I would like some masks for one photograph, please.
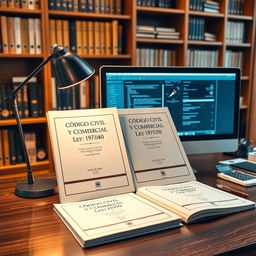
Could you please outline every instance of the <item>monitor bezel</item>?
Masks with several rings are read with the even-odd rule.
[[[101,105],[103,108],[106,107],[107,100],[106,81],[106,75],[108,72],[119,73],[125,73],[129,72],[138,73],[195,73],[236,73],[235,88],[235,101],[234,112],[233,121],[234,119],[233,125],[234,129],[233,133],[227,134],[202,135],[184,136],[180,136],[181,141],[196,141],[211,140],[234,139],[238,139],[239,129],[240,110],[239,103],[240,92],[241,76],[241,72],[239,68],[231,67],[232,68],[222,67],[148,67],[126,66],[102,66],[100,69],[100,76],[101,98]]]

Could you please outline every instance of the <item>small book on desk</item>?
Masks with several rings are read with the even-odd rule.
[[[198,182],[197,182],[182,146],[171,117],[167,108],[155,108],[145,109],[122,109],[118,110],[120,120],[134,177],[135,186],[137,189],[137,194],[173,212],[182,217],[182,221],[189,223],[202,220],[206,218],[228,214],[250,209],[255,208],[255,203]]]
[[[129,164],[121,129],[117,110],[112,107],[107,109],[96,109],[61,111],[48,111],[47,116],[52,147],[59,192],[61,204],[54,204],[54,209],[75,237],[82,247],[90,247],[123,239],[181,226],[181,218],[175,214],[133,193],[135,189],[132,175]]]

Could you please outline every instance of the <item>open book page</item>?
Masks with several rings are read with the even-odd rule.
[[[97,244],[97,238],[101,238],[101,243],[107,242],[109,240],[119,240],[130,235],[138,235],[151,231],[151,232],[173,227],[176,227],[180,225],[180,217],[132,193],[119,195],[73,203],[57,204],[54,205],[56,211],[76,236],[80,243],[83,241],[90,241],[87,245]]]
[[[196,181],[192,181],[183,183],[163,186],[148,187],[140,188],[138,189],[137,194],[160,205],[165,208],[171,210],[182,217],[183,221],[188,222],[192,221],[198,218],[208,217],[212,215],[225,214],[248,209],[256,207],[253,202],[211,187]]]
[[[60,111],[48,111],[47,116],[55,167],[57,178],[60,198],[61,202],[71,202],[118,194],[132,192],[134,191],[134,187],[122,133],[116,109],[111,108],[107,109],[95,109]]]
[[[168,108],[148,108],[144,109],[120,109],[118,112],[126,144],[128,153],[130,157],[130,162],[135,175],[135,183],[136,187],[170,184],[195,180],[193,172],[189,163],[169,112]]]

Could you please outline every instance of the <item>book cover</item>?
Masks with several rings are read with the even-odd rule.
[[[61,204],[55,204],[54,209],[78,241],[82,247],[88,247],[111,242],[127,238],[180,226],[180,217],[134,194],[134,184],[128,161],[121,129],[116,108],[109,108],[107,109],[96,109],[61,111],[48,111],[47,117],[59,190]],[[108,149],[111,144],[111,150]]]
[[[134,176],[134,183],[137,188],[137,194],[167,209],[172,211],[182,217],[182,221],[189,223],[208,218],[255,208],[255,203],[251,201],[232,195],[196,181],[196,180],[177,133],[168,108],[148,108],[140,109],[120,109],[118,111],[130,161]]]

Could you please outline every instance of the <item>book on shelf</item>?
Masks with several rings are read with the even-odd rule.
[[[217,50],[206,50],[193,48],[189,48],[187,54],[186,64],[187,66],[198,67],[216,67],[218,64],[218,59],[219,51]]]
[[[0,6],[4,8],[7,8],[7,1],[9,0],[0,0]]]
[[[175,8],[176,6],[176,0],[168,0],[170,1],[162,0],[137,0],[137,6],[150,7],[168,8]]]
[[[126,145],[131,167],[134,175],[134,182],[137,189],[137,194],[173,212],[182,217],[182,221],[189,223],[202,220],[206,218],[214,217],[233,213],[255,208],[255,203],[253,202],[225,192],[201,183],[196,180],[178,135],[170,114],[168,108],[145,108],[143,109],[122,109],[118,110],[121,125]]]
[[[82,247],[89,247],[168,229],[180,226],[180,217],[135,194],[133,179],[128,160],[117,111],[114,107],[106,109],[97,109],[62,111],[48,111],[47,118],[59,191],[60,204],[54,204],[54,210],[66,225]],[[111,150],[108,149],[111,144]]]
[[[244,12],[245,0],[229,0],[228,3],[228,14],[235,15],[244,15]]]
[[[1,29],[0,33],[1,33],[2,48],[2,52],[5,53],[24,54],[28,53],[33,54],[41,54],[42,52],[41,47],[42,49],[41,42],[41,23],[40,19],[34,18],[29,18],[11,17],[1,16]]]
[[[169,27],[158,27],[160,26],[155,27],[153,26],[137,25],[136,33],[136,37],[139,38],[149,38],[164,39],[168,39],[172,40],[176,39],[176,40],[180,39],[180,32],[176,32],[175,28]]]
[[[20,117],[38,117],[43,116],[44,111],[43,110],[44,106],[43,105],[43,99],[42,86],[41,84],[37,82],[37,78],[33,76],[28,83],[28,86],[23,87],[17,94],[17,98],[19,113]],[[12,85],[13,89],[14,89],[22,83],[26,78],[27,77],[12,77]]]
[[[15,53],[15,40],[14,23],[14,17],[7,17],[7,29],[8,45],[8,53],[12,53],[11,54]]]
[[[121,0],[48,0],[49,11],[50,10],[66,11],[75,12],[82,12],[95,13],[100,14],[98,13],[109,14],[121,14],[122,12],[122,7],[123,1]]]
[[[175,49],[168,49],[142,48],[137,48],[136,52],[137,54],[137,65],[140,66],[176,66],[177,62],[177,53]]]

